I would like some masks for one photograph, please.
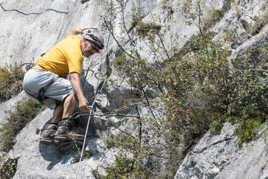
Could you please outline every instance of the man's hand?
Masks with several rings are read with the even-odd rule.
[[[85,98],[83,98],[79,100],[79,108],[81,112],[90,112],[90,110],[88,106],[88,100]]]

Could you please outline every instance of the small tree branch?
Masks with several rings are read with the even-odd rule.
[[[159,36],[160,42],[166,54],[169,61],[171,61],[171,59],[168,53],[167,48],[166,48],[162,38],[160,34],[158,32],[157,34],[158,38]]]
[[[121,44],[119,42],[115,36],[115,34],[113,32],[112,28],[111,28],[109,23],[108,22],[104,16],[104,21],[105,25],[109,32],[112,36],[115,41],[120,49],[127,55],[131,58],[133,59],[137,59],[136,58],[126,51],[125,48],[123,48]]]

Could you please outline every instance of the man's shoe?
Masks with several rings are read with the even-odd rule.
[[[67,134],[69,138],[73,141],[77,142],[81,142],[82,141],[83,143],[84,137],[85,136],[79,133],[74,132],[76,131],[69,131],[71,132],[67,132],[69,133]]]
[[[84,136],[81,134],[76,133],[72,131],[68,132],[67,134],[63,135],[59,135],[55,136],[55,143],[58,148],[65,146],[74,144],[77,148],[77,146],[82,146],[83,144]]]
[[[41,132],[40,137],[40,143],[46,144],[50,144],[54,142],[54,137],[57,130],[57,124],[53,123],[47,123],[44,128]]]
[[[74,124],[74,121],[72,119],[68,118],[64,118],[59,121],[59,126],[56,132],[55,136],[55,140],[60,141],[64,141],[69,140],[68,133],[69,132],[70,132]]]

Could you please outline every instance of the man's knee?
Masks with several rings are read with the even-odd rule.
[[[66,103],[70,104],[75,105],[76,101],[75,99],[75,95],[73,93],[71,94],[65,98],[64,103],[64,104],[68,104]]]

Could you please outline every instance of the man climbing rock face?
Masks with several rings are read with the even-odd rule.
[[[76,103],[75,95],[77,96],[80,112],[89,112],[88,101],[83,92],[80,77],[82,70],[83,56],[88,57],[98,52],[104,48],[104,41],[97,28],[90,28],[83,31],[80,29],[72,31],[66,38],[59,42],[42,56],[29,71],[26,72],[23,82],[23,88],[27,94],[37,99],[40,103],[44,104],[50,108],[54,109],[53,116],[49,123],[46,124],[41,134],[40,143],[51,143],[56,138],[60,139],[66,137],[71,128],[73,121],[71,120],[71,116],[74,111]],[[68,79],[66,79],[68,75]]]

